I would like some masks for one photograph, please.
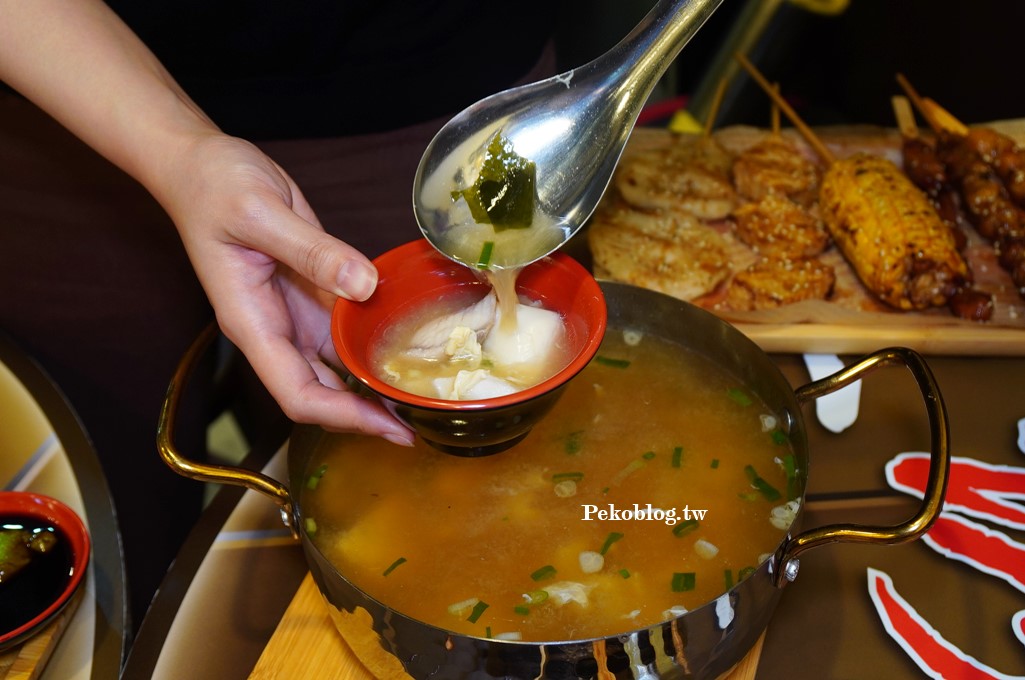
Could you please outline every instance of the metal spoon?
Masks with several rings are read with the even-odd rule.
[[[504,91],[475,103],[448,122],[428,145],[415,175],[413,191],[414,214],[425,237],[444,255],[470,266],[497,269],[522,267],[554,251],[574,235],[591,215],[607,187],[638,116],[651,91],[676,56],[723,0],[661,0],[619,44],[590,63],[549,79]],[[490,224],[477,224],[463,198],[453,198],[453,193],[471,186],[477,178],[489,143],[497,133],[510,142],[514,154],[534,163],[536,169],[534,222],[528,228],[497,229]]]

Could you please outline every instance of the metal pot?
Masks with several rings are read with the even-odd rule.
[[[485,639],[454,633],[411,619],[368,596],[336,569],[306,536],[299,494],[315,442],[327,434],[315,427],[297,426],[289,443],[289,486],[251,471],[198,464],[185,460],[172,444],[173,421],[185,377],[205,345],[202,339],[191,348],[170,385],[160,420],[157,444],[166,463],[181,474],[198,480],[243,485],[271,496],[282,508],[282,518],[301,542],[313,576],[330,607],[334,623],[358,657],[377,676],[423,678],[593,678],[718,677],[734,668],[753,646],[767,626],[784,586],[796,578],[801,552],[832,542],[894,544],[914,540],[926,531],[942,509],[949,469],[949,433],[945,408],[936,383],[922,356],[907,348],[889,348],[871,354],[833,375],[793,390],[769,356],[739,331],[706,311],[666,295],[623,284],[602,282],[610,327],[635,329],[669,338],[710,359],[735,376],[779,415],[797,458],[800,496],[803,500],[808,464],[808,445],[801,405],[856,381],[880,366],[901,363],[911,372],[922,393],[931,428],[931,460],[927,489],[916,515],[896,526],[830,525],[799,531],[800,517],[769,558],[755,572],[709,603],[661,624],[606,638],[539,643]]]

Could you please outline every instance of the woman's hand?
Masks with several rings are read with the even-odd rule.
[[[348,390],[329,364],[337,362],[330,336],[330,311],[335,295],[359,301],[371,296],[378,277],[371,263],[355,249],[325,233],[297,186],[282,169],[250,143],[212,131],[184,147],[170,162],[159,198],[178,228],[189,256],[215,310],[221,330],[244,353],[267,388],[290,418],[298,422],[317,423],[328,429],[378,435],[398,444],[411,445],[414,435],[377,402],[361,398]]]
[[[362,254],[325,233],[295,184],[273,161],[247,142],[224,135],[178,85],[155,56],[102,0],[0,0],[0,77],[149,189],[174,221],[224,332],[243,352],[278,403],[292,420],[319,424],[327,428],[378,435],[397,443],[411,444],[413,433],[377,403],[353,395],[324,360],[335,357],[329,335],[330,308],[335,294],[361,301],[372,294],[377,274]]]

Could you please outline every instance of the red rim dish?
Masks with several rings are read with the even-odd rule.
[[[457,401],[422,396],[403,391],[375,377],[371,372],[368,355],[372,340],[382,325],[403,310],[452,293],[463,287],[481,286],[481,295],[491,287],[470,269],[441,255],[424,238],[398,247],[373,260],[379,272],[378,288],[368,301],[360,302],[338,299],[332,317],[332,336],[339,358],[351,374],[368,388],[388,399],[422,408],[450,411],[472,411],[498,408],[524,402],[550,391],[569,380],[587,365],[597,351],[605,331],[607,314],[604,297],[597,282],[585,268],[569,256],[557,252],[524,268],[517,278],[517,292],[549,309],[560,313],[565,320],[569,340],[577,349],[572,360],[554,376],[532,387],[506,396],[476,401]]]
[[[44,521],[59,529],[63,537],[71,543],[72,564],[68,580],[59,596],[34,618],[14,629],[0,634],[0,650],[14,645],[31,636],[63,610],[82,583],[90,557],[91,544],[87,529],[79,516],[65,504],[48,496],[27,492],[0,491],[0,518],[11,516],[30,517]]]

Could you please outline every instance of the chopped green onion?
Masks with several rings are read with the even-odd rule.
[[[797,487],[798,483],[796,463],[795,457],[790,453],[782,457],[781,463],[787,479],[787,496],[790,501],[797,497]]]
[[[485,632],[485,637],[490,638],[492,637],[492,630],[490,626],[487,626]]]
[[[566,472],[562,473],[557,473],[552,475],[552,482],[569,481],[574,481],[578,482],[582,480],[585,475],[581,472]]]
[[[560,498],[568,498],[577,494],[577,482],[571,479],[560,481],[554,484],[553,489],[554,495]]]
[[[492,258],[495,243],[492,241],[486,241],[483,245],[480,255],[476,264],[477,268],[482,269],[486,269],[490,266],[490,262]]]
[[[683,452],[683,447],[679,446],[673,448],[671,463],[672,467],[676,468],[680,468],[682,464]]]
[[[307,534],[311,535],[311,536],[315,534],[317,530],[317,525],[315,519],[311,517],[307,517],[305,520],[305,527]]]
[[[788,436],[781,430],[777,429],[772,431],[770,435],[773,442],[777,445],[786,445],[788,442]]]
[[[599,553],[604,556],[613,544],[623,538],[624,534],[617,532],[611,532],[607,537]]]
[[[743,568],[739,570],[737,580],[740,581],[755,573],[757,570],[753,567],[749,566]]]
[[[529,605],[535,605],[545,602],[549,597],[549,593],[545,590],[535,590],[524,594],[524,597]]]
[[[741,406],[749,406],[753,403],[751,398],[742,390],[738,388],[731,388],[727,390],[728,396],[734,401]]]
[[[447,608],[448,613],[454,616],[461,616],[472,609],[480,601],[479,598],[474,597],[451,604]]]
[[[526,616],[530,614],[530,608],[525,605],[516,605],[513,609],[516,614],[522,616]]]
[[[566,438],[564,447],[566,454],[573,455],[579,453],[582,448],[582,441],[581,441],[584,431],[580,430],[569,433]]]
[[[753,487],[757,489],[767,501],[774,501],[781,498],[781,493],[758,475],[753,466],[747,464],[745,471]]]
[[[713,559],[719,552],[719,548],[713,543],[703,538],[699,538],[695,542],[693,547],[696,554],[703,559]]]
[[[730,569],[724,569],[724,585],[726,591],[730,590],[734,586],[734,582],[732,572]]]
[[[626,579],[630,578],[631,574],[626,568],[621,568],[618,573],[625,579]]]
[[[698,529],[700,525],[699,520],[693,518],[679,522],[672,530],[672,532],[677,538],[682,537]]]
[[[489,606],[488,604],[482,601],[478,601],[473,608],[466,620],[472,623],[476,623],[477,621],[483,613]]]
[[[318,467],[309,477],[307,483],[307,488],[310,490],[315,490],[327,469],[327,465],[325,464]]]
[[[606,366],[623,369],[628,367],[631,362],[627,360],[608,357],[601,355],[596,355],[594,360],[598,363]]]
[[[534,571],[531,575],[531,579],[537,582],[554,576],[557,572],[554,566],[550,565],[546,565]]]
[[[694,590],[696,586],[696,575],[692,572],[687,572],[683,573],[674,573],[672,577],[671,588],[673,592],[685,592]]]
[[[713,469],[717,469],[719,466],[719,459],[715,458],[717,459],[712,459],[710,466]]]
[[[646,460],[650,460],[655,459],[656,455],[654,451],[648,451],[642,455],[642,458]]]
[[[399,566],[406,562],[408,560],[404,557],[401,557],[396,560],[383,572],[382,576],[387,576],[394,570]]]
[[[610,491],[610,487],[606,486],[607,487],[603,487],[603,488],[601,491],[602,494],[606,494]]]
[[[641,458],[635,459],[629,463],[626,467],[619,471],[611,481],[610,487],[619,485],[623,481],[630,475],[646,466],[647,460],[642,456]]]

